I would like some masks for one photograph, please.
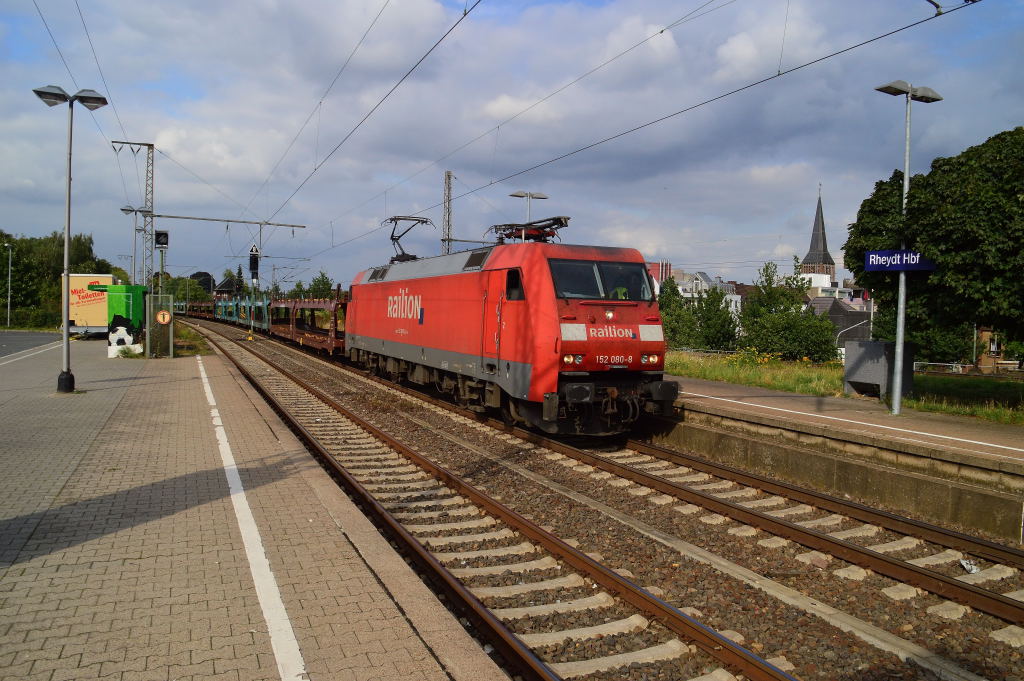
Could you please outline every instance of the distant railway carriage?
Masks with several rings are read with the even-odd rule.
[[[215,310],[214,317],[216,320],[234,323],[238,318],[238,299],[219,299],[215,301]]]
[[[628,429],[644,411],[667,411],[677,395],[677,384],[662,380],[665,345],[658,306],[640,252],[631,249],[524,242],[498,245],[444,256],[393,263],[359,273],[352,284],[347,313],[346,350],[349,358],[395,379],[434,385],[474,408],[500,407],[508,419],[554,433],[610,434]]]
[[[345,313],[345,297],[334,299],[288,300],[273,300],[270,307],[270,333],[325,352],[330,355],[342,354],[344,349]]]
[[[339,291],[336,299],[290,300],[245,297],[187,306],[187,313],[251,327],[348,360],[392,379],[432,385],[473,409],[500,408],[507,421],[532,426],[550,433],[610,434],[627,431],[643,412],[669,412],[679,390],[675,382],[663,380],[665,342],[653,284],[638,250],[548,243],[557,229],[566,225],[569,218],[552,218],[522,225],[497,225],[498,244],[459,253],[422,259],[400,252],[389,264],[358,273],[348,294]]]

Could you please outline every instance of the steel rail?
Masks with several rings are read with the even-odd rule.
[[[741,671],[746,678],[758,681],[797,681],[793,677],[710,628],[693,619],[577,550],[499,502],[483,494],[451,472],[433,463],[414,450],[347,410],[324,392],[248,347],[239,345],[241,349],[253,354],[341,415],[411,460],[437,479],[473,501],[523,535],[536,542],[564,562],[593,580],[720,661]],[[529,671],[545,679],[559,678],[463,586],[324,449],[316,442],[315,437],[293,418],[279,401],[262,388],[257,380],[215,341],[210,340],[230,359],[265,398],[294,426],[369,509],[414,552],[416,558],[441,580],[447,590],[457,596],[501,643],[502,652],[512,659],[520,660]]]
[[[531,678],[547,681],[559,681],[559,677],[524,644],[463,585],[410,533],[320,444],[318,440],[280,400],[261,384],[259,380],[216,340],[207,336],[212,344],[232,363],[316,455],[355,497],[360,506],[367,510],[390,535],[400,541],[416,562],[426,573],[434,584],[442,588],[454,602],[463,605],[460,610],[471,619],[476,627],[486,632],[506,660]],[[401,443],[375,429],[367,429],[362,419],[339,409],[329,398],[325,400],[321,392],[247,347],[235,345],[241,349],[248,351],[339,413],[398,451],[405,449]]]
[[[827,552],[846,561],[902,582],[913,585],[1015,624],[1024,624],[1024,603],[941,574],[885,555],[812,529],[733,503],[650,474],[626,464],[621,464],[527,431],[515,429],[516,435],[533,443],[577,459],[587,464],[680,499],[796,542],[806,547]]]
[[[370,377],[383,384],[481,422],[535,444],[572,457],[600,469],[626,478],[688,502],[697,504],[813,549],[825,551],[846,561],[955,601],[1018,625],[1024,623],[1024,603],[1008,597],[887,556],[858,545],[715,497],[587,452],[539,434],[500,421],[376,377]],[[972,554],[998,562],[1005,562],[1016,567],[1024,566],[1024,552],[925,523],[793,486],[653,445],[631,440],[626,446],[675,462],[679,460],[696,469],[739,482],[777,493],[867,522],[875,522],[889,529],[925,539],[950,548],[960,548]]]
[[[758,488],[768,493],[784,495],[796,501],[812,504],[825,510],[843,514],[860,521],[875,524],[949,548],[954,548],[991,561],[1008,565],[1024,570],[1024,551],[888,512],[872,508],[862,504],[776,480],[649,443],[629,439],[626,446],[639,452],[657,457],[741,484]]]
[[[651,488],[794,541],[809,548],[825,551],[846,561],[899,581],[904,582],[1015,624],[1024,624],[1024,604],[1016,600],[903,561],[898,560],[850,542],[717,498],[712,495],[680,485],[626,465],[617,463],[519,427],[510,426],[500,421],[379,378],[370,376],[372,380],[509,433],[529,442],[569,456],[593,466]],[[984,548],[990,548],[990,554],[980,550],[976,555],[985,556],[1002,554],[995,549],[1008,550],[1012,556],[1014,550],[977,539]],[[937,538],[960,534],[935,526],[929,536],[936,537],[935,543],[945,544]],[[891,516],[911,527],[929,528],[928,524],[897,516]],[[706,472],[712,471],[718,465],[701,460]],[[787,484],[770,481],[782,491]],[[759,477],[745,472],[752,480]],[[965,535],[961,535],[968,542],[974,541]],[[803,489],[802,494],[815,494]],[[883,517],[886,512],[876,511]],[[851,517],[858,517],[852,510]]]

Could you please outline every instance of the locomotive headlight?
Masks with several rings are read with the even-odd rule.
[[[605,312],[605,317],[607,321],[612,321],[614,318],[614,311],[611,309],[606,309]]]
[[[574,360],[576,365],[582,364],[583,360],[583,356],[582,354],[578,354],[577,356],[576,354]]]
[[[574,358],[572,354],[567,354],[563,356],[563,362],[568,365],[573,363]]]
[[[651,354],[649,355],[641,355],[641,364],[656,364],[660,357],[656,354]]]

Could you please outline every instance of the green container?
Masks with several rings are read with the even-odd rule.
[[[107,294],[108,330],[108,357],[117,357],[122,347],[127,346],[134,352],[141,353],[144,327],[146,286],[137,285],[90,285],[88,290],[105,290]]]
[[[142,329],[145,309],[144,296],[147,287],[139,285],[107,285],[108,321],[113,323],[115,315],[119,315],[130,322],[131,326],[135,329]]]

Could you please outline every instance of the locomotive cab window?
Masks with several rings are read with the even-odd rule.
[[[602,299],[650,302],[653,298],[653,292],[646,270],[641,263],[572,260],[551,260],[550,264],[556,295],[561,298],[598,300]]]
[[[525,294],[522,282],[521,271],[517,269],[509,269],[506,275],[506,292],[505,296],[507,301],[517,301],[525,299]]]

